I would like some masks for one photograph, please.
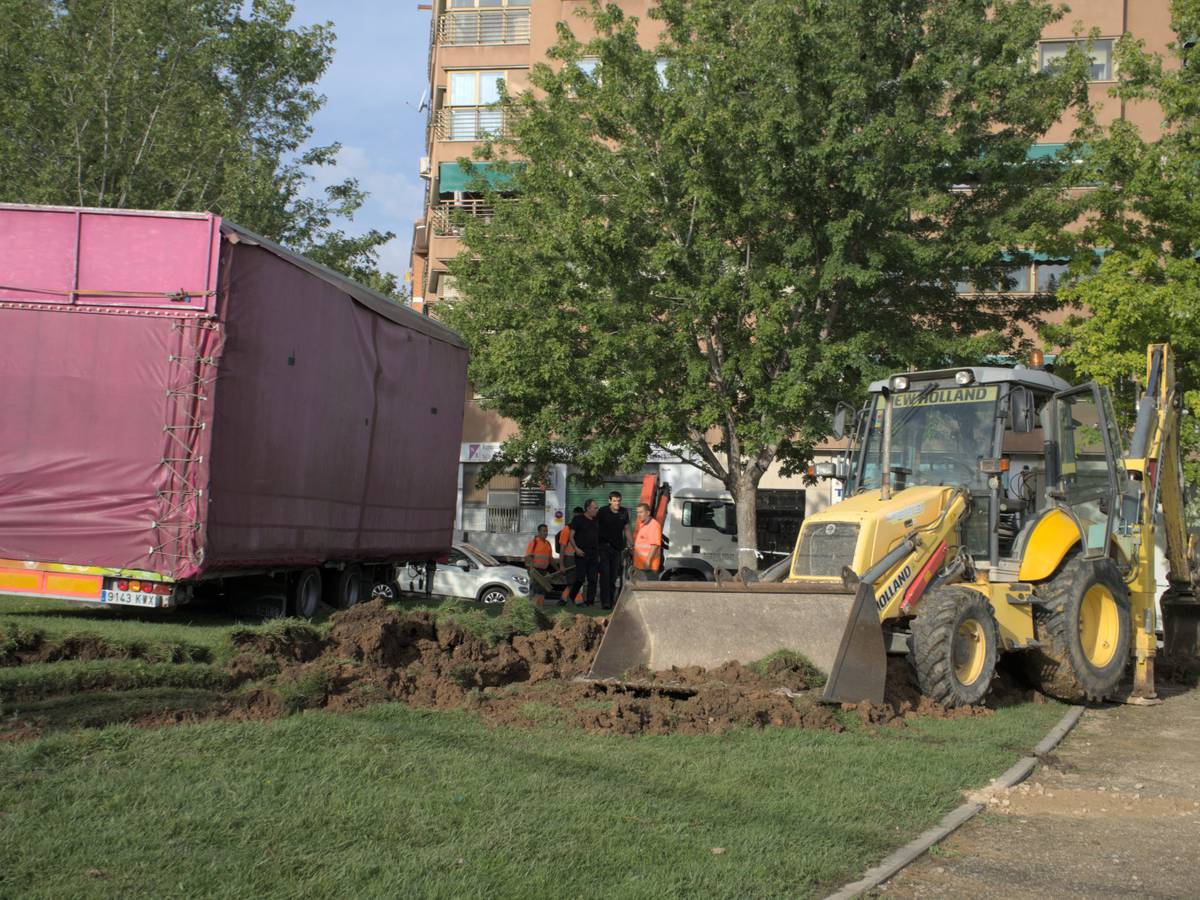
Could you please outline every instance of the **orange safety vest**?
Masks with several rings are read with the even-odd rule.
[[[661,566],[661,554],[656,552],[662,546],[662,532],[660,523],[652,518],[646,522],[638,524],[634,540],[633,556],[634,568],[645,571],[657,571]]]
[[[569,525],[564,525],[557,534],[556,539],[560,553],[565,555],[567,550],[571,535],[571,529]]]
[[[549,569],[552,559],[552,548],[548,541],[535,536],[529,543],[525,552],[526,557],[532,557],[532,567],[540,570]]]

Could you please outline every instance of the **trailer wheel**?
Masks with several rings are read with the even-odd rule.
[[[347,609],[358,604],[362,600],[364,592],[363,585],[363,571],[361,566],[355,564],[346,566],[337,573],[331,600],[338,609]]]
[[[981,593],[967,588],[944,587],[930,590],[920,603],[912,627],[912,637],[908,658],[919,688],[923,694],[948,707],[972,705],[981,702],[989,690],[995,672],[998,653],[998,630],[991,605]]]
[[[290,597],[292,611],[296,615],[303,618],[311,618],[316,615],[319,609],[322,597],[322,582],[321,571],[315,567],[311,567],[300,572],[293,582]]]

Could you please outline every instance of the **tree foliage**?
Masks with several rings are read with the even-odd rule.
[[[1178,383],[1188,409],[1200,412],[1200,265],[1195,257],[1200,246],[1200,50],[1190,44],[1200,33],[1200,0],[1173,0],[1173,27],[1177,34],[1169,61],[1146,52],[1142,43],[1125,37],[1117,50],[1121,79],[1114,96],[1127,102],[1156,102],[1162,106],[1164,133],[1157,139],[1147,142],[1132,123],[1122,119],[1088,139],[1088,151],[1074,177],[1093,186],[1086,197],[1090,212],[1082,236],[1094,246],[1111,249],[1098,270],[1061,292],[1063,299],[1079,309],[1062,324],[1044,329],[1045,336],[1062,347],[1061,358],[1077,377],[1094,379],[1112,388],[1119,414],[1131,422],[1136,394],[1134,382],[1144,377],[1146,344],[1170,341],[1176,352]],[[1184,417],[1181,437],[1190,481],[1200,481],[1200,430],[1193,417]]]
[[[597,36],[582,44],[564,24],[548,64],[531,71],[533,90],[504,100],[512,138],[496,141],[484,154],[529,162],[513,169],[517,198],[498,203],[493,221],[466,224],[464,253],[451,265],[464,298],[447,315],[473,346],[472,379],[491,404],[522,427],[504,449],[510,466],[567,458],[588,474],[641,467],[650,446],[671,446],[727,485],[738,501],[741,547],[754,547],[754,497],[760,479],[775,460],[798,467],[827,432],[835,400],[859,397],[866,379],[884,369],[945,362],[1009,349],[1021,341],[1021,326],[1054,304],[1052,298],[998,294],[981,303],[955,295],[955,281],[1002,286],[1007,253],[1057,229],[1074,214],[1061,195],[1061,167],[1026,161],[1029,146],[1073,104],[1085,103],[1083,56],[1054,72],[1038,73],[1034,53],[1042,28],[1059,14],[1041,0],[664,0],[650,13],[664,28],[659,47],[639,48],[636,23],[612,4],[586,9]],[[574,64],[583,57],[600,61],[592,78]]]
[[[373,230],[358,237],[348,236],[333,223],[358,209],[364,196],[353,180],[342,181],[315,198],[306,192],[313,168],[332,164],[339,146],[304,147],[312,132],[310,120],[324,101],[315,86],[332,59],[334,35],[330,24],[289,28],[293,7],[283,0],[59,0],[0,0],[0,191],[5,201],[133,208],[211,210],[349,274],[377,278],[376,285],[395,291],[394,277],[378,275],[375,265],[378,248],[393,236]]]

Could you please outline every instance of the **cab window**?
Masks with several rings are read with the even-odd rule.
[[[683,525],[687,527],[712,529],[725,534],[734,534],[736,530],[736,517],[734,504],[720,501],[685,501],[683,505]]]

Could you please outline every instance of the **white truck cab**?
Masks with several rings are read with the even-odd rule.
[[[712,581],[716,568],[735,572],[738,567],[738,549],[736,511],[732,496],[726,491],[708,489],[684,488],[670,498],[663,532],[669,543],[664,555],[663,579],[677,580]]]

